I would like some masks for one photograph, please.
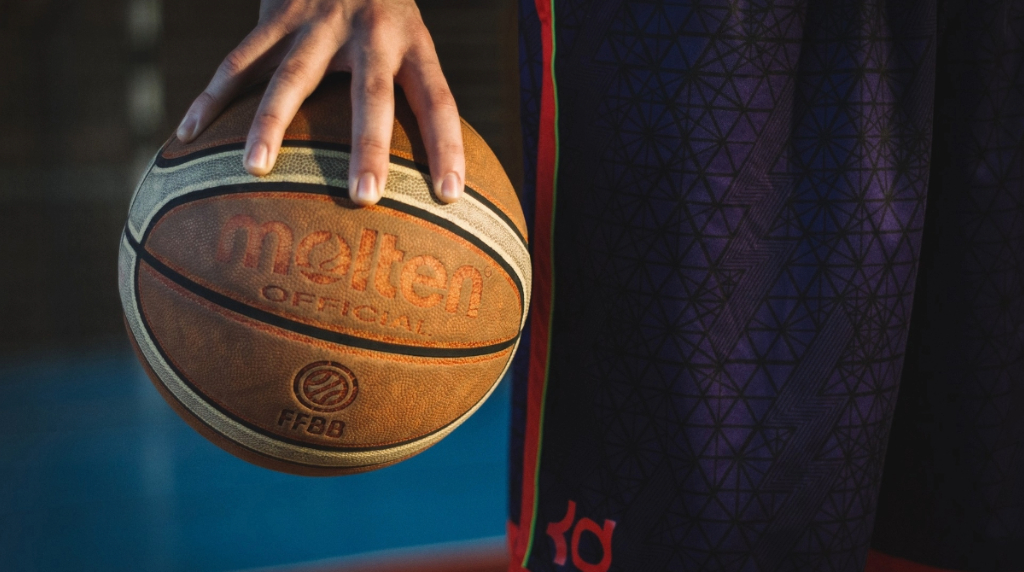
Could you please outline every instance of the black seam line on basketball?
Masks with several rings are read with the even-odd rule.
[[[153,227],[166,213],[180,205],[190,202],[221,195],[251,192],[269,193],[282,192],[293,192],[334,197],[342,200],[349,201],[347,194],[335,192],[346,188],[314,183],[286,182],[250,182],[225,185],[194,191],[170,200],[155,213],[151,219],[149,226],[143,232],[142,243],[145,243]],[[530,248],[507,217],[501,217],[506,224],[516,235],[524,249]]]
[[[140,267],[142,258],[137,255],[134,272],[134,284],[136,307],[136,312],[147,336],[156,350],[175,376],[180,380],[195,394],[201,397],[202,401],[212,407],[225,416],[253,431],[267,437],[287,443],[321,450],[317,446],[292,440],[266,431],[240,418],[213,401],[192,382],[174,363],[169,357],[153,331],[145,314],[140,307],[141,299],[139,288]],[[315,465],[278,458],[248,446],[238,441],[228,439],[234,444],[259,456],[284,462],[316,468],[326,468],[322,465]],[[168,387],[168,393],[186,410],[196,419],[215,433],[222,434],[219,430],[190,408],[172,391]],[[133,242],[127,237],[130,245]]]
[[[158,153],[155,165],[161,168],[167,168],[177,166],[204,157],[223,152],[243,149],[246,143],[242,142],[223,145],[202,150],[176,158],[170,159],[162,157],[163,149]],[[505,222],[523,245],[528,247],[528,241],[508,215],[480,193],[468,185],[464,185],[466,194],[472,197]],[[351,146],[342,144],[311,141],[287,140],[282,142],[282,147],[304,147],[332,151],[351,152]],[[429,175],[429,167],[408,159],[391,154],[390,161]]]
[[[499,352],[513,345],[518,335],[500,343],[470,348],[435,348],[385,342],[332,331],[289,319],[245,304],[206,287],[195,282],[167,266],[151,254],[129,240],[139,257],[162,275],[192,293],[232,312],[275,327],[305,336],[336,344],[374,351],[418,357],[437,358],[459,358],[483,356]]]
[[[147,318],[140,308],[139,280],[142,257],[137,255],[134,276],[134,285],[136,305],[136,312],[153,346],[173,372],[194,394],[202,397],[203,402],[211,406],[222,414],[243,426],[274,441],[290,444],[314,450],[337,453],[354,453],[386,450],[423,441],[447,429],[460,420],[464,420],[465,414],[428,433],[412,439],[386,445],[369,447],[343,447],[313,444],[297,440],[267,431],[239,417],[212,400],[191,381],[174,363],[167,354],[152,330]],[[316,468],[336,469],[352,469],[375,466],[380,463],[353,466],[343,465],[318,465],[294,461],[274,456],[247,446],[232,439],[233,443],[258,455],[283,462]],[[196,418],[214,432],[222,433],[199,415],[195,413],[180,399],[168,389],[170,395]],[[469,409],[481,404],[486,394]],[[132,239],[127,237],[130,245]]]
[[[149,236],[156,224],[160,220],[171,210],[183,204],[216,196],[252,192],[274,193],[279,192],[302,193],[338,197],[330,191],[337,188],[326,185],[307,183],[276,183],[245,183],[215,187],[189,193],[171,200],[158,210],[143,233],[141,244],[147,243]],[[385,197],[380,200],[378,206],[412,215],[449,231],[479,248],[511,277],[519,293],[521,310],[520,323],[526,310],[523,285],[511,265],[501,256],[477,237],[451,222],[428,211]],[[137,244],[132,239],[131,244]]]
[[[161,149],[158,153],[155,163],[156,167],[167,168],[178,166],[189,162],[198,159],[223,152],[244,149],[246,142],[238,142],[236,143],[226,144],[199,150],[179,157],[168,158],[163,155],[166,147]]]

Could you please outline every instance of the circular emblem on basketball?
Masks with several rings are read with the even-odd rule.
[[[339,363],[328,361],[317,361],[309,364],[300,370],[295,379],[294,388],[295,394],[301,403],[312,410],[320,412],[332,412],[340,410],[351,404],[356,397],[358,390],[358,384],[355,376],[351,370]]]

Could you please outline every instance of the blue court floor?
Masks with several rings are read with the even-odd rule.
[[[0,571],[220,571],[295,563],[393,548],[496,536],[504,533],[509,403],[509,385],[506,380],[475,416],[435,447],[403,463],[371,473],[335,478],[305,478],[278,473],[244,463],[206,441],[179,419],[157,393],[129,350],[21,358],[0,363]]]

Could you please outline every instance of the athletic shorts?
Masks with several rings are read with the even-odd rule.
[[[525,154],[524,199],[535,269],[531,316],[514,369],[509,542],[513,571],[855,571],[1024,571],[1024,1],[829,0],[787,1],[522,0],[520,13],[522,114]]]

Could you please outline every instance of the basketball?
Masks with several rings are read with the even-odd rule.
[[[242,157],[247,132],[262,96],[261,87],[246,93],[189,145],[172,138],[156,155],[133,196],[119,252],[119,288],[127,328],[139,358],[159,392],[180,416],[209,440],[238,457],[267,468],[303,475],[339,475],[377,469],[415,455],[445,437],[482,405],[506,371],[518,344],[529,302],[531,279],[525,222],[517,196],[494,154],[469,124],[462,123],[467,166],[465,195],[457,202],[445,205],[433,197],[425,153],[412,111],[398,92],[387,187],[378,205],[360,208],[348,199],[347,179],[351,132],[350,86],[347,75],[330,76],[306,101],[289,128],[273,172],[261,178],[245,172]]]

